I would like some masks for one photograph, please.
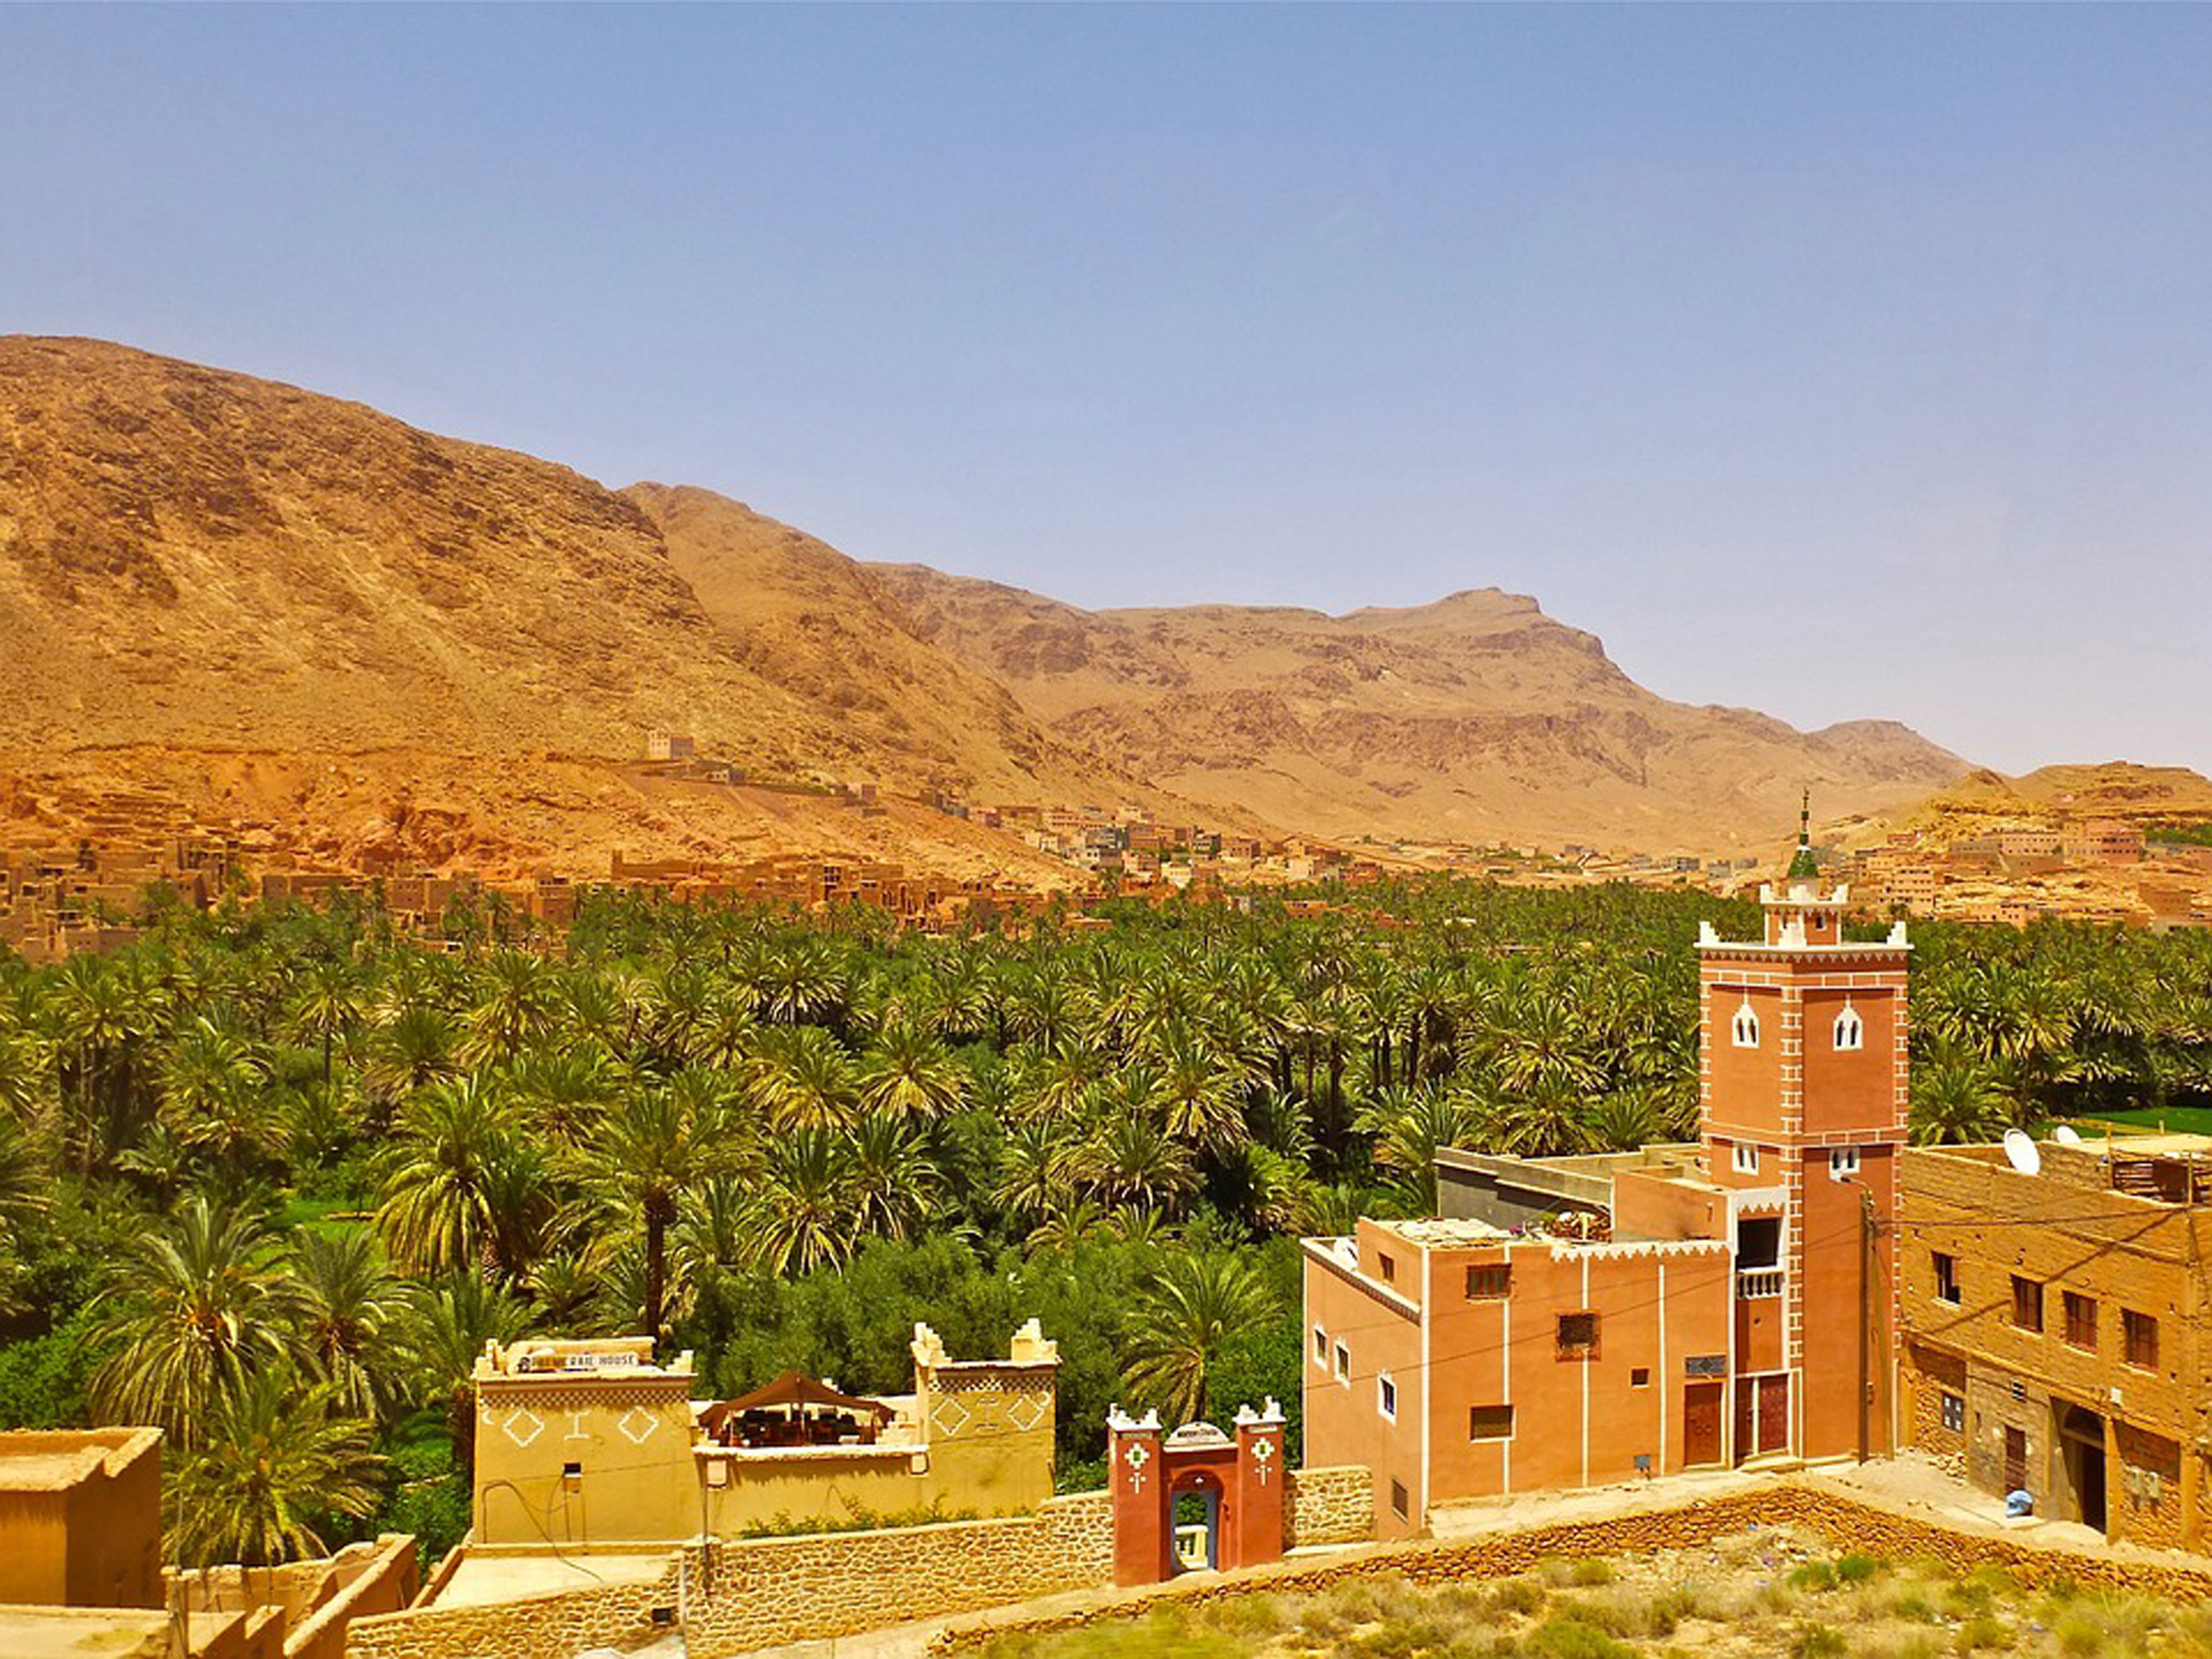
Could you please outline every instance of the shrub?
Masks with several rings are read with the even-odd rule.
[[[1546,1659],[1634,1659],[1633,1650],[1605,1632],[1570,1612],[1556,1615],[1530,1634],[1522,1650]]]
[[[1801,1564],[1789,1573],[1788,1581],[1794,1588],[1814,1592],[1827,1592],[1834,1589],[1837,1582],[1837,1573],[1829,1563],[1821,1560],[1809,1560]]]
[[[1879,1558],[1859,1552],[1851,1552],[1840,1557],[1835,1564],[1835,1576],[1840,1582],[1849,1585],[1857,1585],[1869,1581],[1880,1572],[1884,1564]]]
[[[1961,1653],[2008,1649],[2013,1645],[2013,1634],[2002,1622],[1986,1613],[1979,1613],[1961,1626],[1954,1643],[1955,1650]]]
[[[1833,1659],[1847,1652],[1847,1645],[1842,1633],[1830,1627],[1818,1624],[1806,1626],[1800,1630],[1793,1640],[1789,1650],[1795,1659]]]

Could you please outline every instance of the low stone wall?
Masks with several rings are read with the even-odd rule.
[[[372,1659],[472,1659],[486,1654],[570,1654],[593,1646],[630,1647],[680,1619],[693,1659],[709,1659],[794,1641],[850,1635],[909,1620],[975,1611],[1109,1582],[1113,1573],[1112,1498],[1105,1491],[1051,1497],[1029,1516],[916,1527],[686,1546],[672,1552],[659,1579],[489,1605],[442,1608],[431,1605],[351,1624],[346,1654]],[[1286,1541],[1293,1545],[1343,1544],[1373,1537],[1373,1478],[1363,1467],[1294,1471],[1286,1508]]]
[[[2031,1587],[2065,1579],[2082,1586],[2121,1590],[2184,1602],[2212,1599],[2212,1568],[2120,1560],[2019,1543],[1998,1536],[1955,1531],[1799,1485],[1781,1484],[1647,1513],[1536,1528],[1452,1544],[1414,1544],[1338,1561],[1161,1589],[1080,1616],[1046,1618],[942,1634],[930,1644],[934,1656],[969,1652],[1007,1632],[1046,1633],[1107,1618],[1140,1618],[1166,1599],[1180,1605],[1267,1592],[1304,1593],[1360,1579],[1395,1578],[1426,1586],[1508,1577],[1533,1570],[1549,1557],[1611,1557],[1703,1547],[1758,1526],[1797,1525],[1827,1539],[1837,1548],[1894,1559],[1929,1559],[1957,1575],[1994,1565]]]
[[[1375,1532],[1375,1491],[1371,1471],[1363,1466],[1350,1465],[1320,1469],[1300,1469],[1291,1473],[1285,1513],[1285,1545],[1289,1548],[1363,1542],[1372,1539]]]
[[[385,1659],[470,1659],[485,1654],[558,1654],[597,1646],[631,1647],[680,1617],[694,1659],[709,1659],[791,1641],[848,1635],[906,1620],[973,1611],[1104,1583],[1112,1574],[1111,1498],[1096,1492],[1048,1499],[1032,1516],[687,1547],[675,1552],[659,1580],[477,1606],[421,1609],[353,1622],[347,1653]]]

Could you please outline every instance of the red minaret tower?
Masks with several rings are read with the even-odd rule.
[[[1901,923],[1880,943],[1847,943],[1842,933],[1847,887],[1823,892],[1809,840],[1808,801],[1796,854],[1781,889],[1761,887],[1765,935],[1759,942],[1722,941],[1707,924],[1700,935],[1700,1128],[1709,1180],[1726,1188],[1737,1261],[1735,1318],[1731,1362],[1734,1457],[1865,1458],[1889,1451],[1894,1286],[1890,1233],[1898,1153],[1906,1141],[1909,1099],[1907,985],[1910,946]]]

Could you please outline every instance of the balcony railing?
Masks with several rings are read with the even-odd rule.
[[[1739,1299],[1767,1299],[1782,1297],[1786,1274],[1782,1268],[1739,1269],[1737,1274],[1737,1294]]]

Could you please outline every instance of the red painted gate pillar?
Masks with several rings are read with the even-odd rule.
[[[1249,1567],[1279,1560],[1283,1554],[1286,1471],[1284,1452],[1285,1417],[1278,1402],[1270,1396],[1261,1412],[1255,1414],[1249,1406],[1240,1408],[1234,1421],[1236,1465],[1234,1511],[1236,1530],[1233,1557],[1237,1567]]]
[[[1116,1405],[1109,1414],[1108,1463],[1113,1503],[1115,1582],[1122,1586],[1160,1582],[1173,1574],[1168,1480],[1161,1456],[1162,1428],[1156,1411],[1149,1411],[1141,1421],[1129,1418]]]

